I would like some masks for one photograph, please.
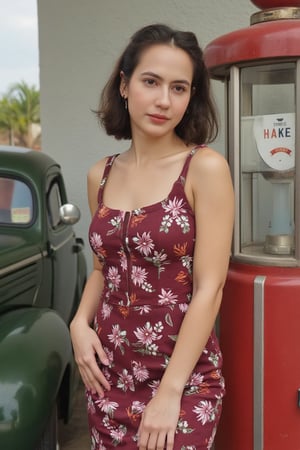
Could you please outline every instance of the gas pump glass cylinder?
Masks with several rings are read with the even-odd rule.
[[[240,226],[241,254],[260,259],[276,257],[280,260],[293,257],[295,249],[294,240],[294,209],[295,147],[295,95],[296,64],[292,62],[281,63],[241,68],[240,77],[240,118],[240,187],[241,191],[240,204]]]

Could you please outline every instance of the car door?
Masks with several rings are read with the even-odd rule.
[[[48,245],[48,251],[51,259],[53,276],[52,291],[52,304],[54,309],[57,310],[64,320],[69,324],[74,304],[77,276],[77,260],[75,236],[72,226],[64,224],[61,220],[59,210],[61,206],[66,200],[64,186],[61,174],[55,176],[51,177],[48,187],[46,198],[47,198],[48,228],[48,234],[49,238]]]

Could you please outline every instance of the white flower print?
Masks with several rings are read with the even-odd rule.
[[[135,286],[136,285],[137,285],[147,292],[153,292],[153,289],[151,284],[146,280],[147,278],[148,272],[140,266],[134,266],[136,265],[132,266],[131,278]]]
[[[132,367],[134,378],[139,382],[143,382],[149,378],[149,372],[147,368],[140,362],[134,361],[132,361]]]
[[[204,426],[207,422],[211,422],[215,420],[216,416],[214,407],[213,407],[211,402],[206,400],[203,400],[198,403],[198,406],[195,406],[193,410],[197,415],[197,420],[201,422]]]
[[[141,287],[143,287],[141,288],[147,292],[153,292],[154,290],[151,284],[147,282],[146,282],[144,283],[143,283]]]
[[[200,391],[202,385],[204,380],[204,376],[200,373],[195,373],[194,371],[191,376],[186,385],[185,395],[191,395]]]
[[[153,398],[156,394],[160,384],[160,381],[158,380],[153,380],[152,382],[147,385],[151,388],[152,393],[151,391],[151,394]]]
[[[119,404],[115,402],[111,401],[110,401],[108,397],[105,397],[101,399],[96,401],[95,403],[99,406],[100,410],[106,413],[109,417],[113,417],[114,411],[118,408]]]
[[[145,404],[139,401],[133,401],[131,406],[131,410],[133,414],[142,414],[145,408]]]
[[[139,348],[135,351],[139,352],[143,354],[152,355],[154,356],[158,354],[158,347],[153,341],[161,339],[162,335],[157,334],[155,330],[155,326],[153,327],[148,321],[143,328],[138,327],[134,333],[139,341],[136,343],[132,345]]]
[[[170,262],[166,262],[167,258],[167,254],[163,252],[165,251],[163,250],[162,250],[159,252],[155,250],[153,254],[152,260],[154,265],[156,266],[160,266],[163,263],[168,263]]]
[[[148,355],[156,356],[158,353],[158,346],[154,343],[151,344],[145,347],[145,353],[150,354]]]
[[[163,216],[160,228],[160,231],[162,231],[166,233],[168,233],[171,226],[173,222],[173,220],[170,215],[166,215],[164,216]]]
[[[169,199],[168,202],[169,203],[164,203],[162,206],[165,211],[170,213],[173,218],[175,218],[183,214],[184,213],[186,213],[186,209],[183,207],[184,203],[183,199],[178,200],[176,196],[175,196],[173,200]]]
[[[164,327],[162,322],[160,321],[156,323],[155,322],[154,328],[155,332],[160,333],[163,331]]]
[[[180,450],[197,450],[195,446],[193,445],[190,445],[186,446],[182,446]]]
[[[180,432],[184,434],[188,434],[193,432],[195,430],[191,428],[190,428],[187,421],[182,419],[179,419],[177,426],[176,433]]]
[[[216,425],[213,429],[212,434],[209,440],[207,450],[211,450],[214,442],[215,434],[216,436],[217,427]]]
[[[87,410],[89,414],[95,414],[96,411],[94,403],[91,395],[89,391],[88,390],[86,394],[87,400]]]
[[[188,269],[189,273],[191,273],[193,259],[190,255],[186,255],[181,257],[181,261],[183,266],[184,267]]]
[[[209,361],[211,361],[215,367],[217,367],[219,362],[219,355],[216,353],[210,352]]]
[[[122,221],[122,216],[120,215],[112,218],[109,222],[113,227],[113,229],[108,231],[107,234],[107,235],[111,235],[120,230]]]
[[[101,235],[95,232],[93,232],[90,237],[90,243],[95,252],[97,253],[101,250],[103,243],[101,236]]]
[[[156,332],[154,331],[152,326],[151,326],[150,322],[147,322],[143,328],[138,327],[134,333],[141,344],[146,346],[152,344],[153,341],[161,338],[161,336],[158,336]]]
[[[106,302],[105,301],[102,305],[101,313],[103,320],[108,319],[110,317],[112,310],[113,309],[111,305],[110,305]]]
[[[158,303],[161,305],[172,305],[176,304],[178,296],[175,294],[169,289],[168,291],[162,288],[161,290],[161,294],[158,295]]]
[[[99,433],[95,427],[92,427],[91,432],[91,450],[96,450],[98,447],[100,439]]]
[[[186,303],[180,303],[178,306],[180,311],[183,313],[184,313],[186,312],[188,308],[188,304]]]
[[[150,254],[154,247],[153,241],[150,236],[150,232],[143,232],[141,236],[138,232],[137,236],[133,237],[133,242],[138,245],[135,247],[142,255],[147,256]]]
[[[128,390],[135,391],[134,383],[133,380],[133,376],[129,374],[127,369],[123,369],[122,373],[120,374],[121,373],[118,374],[119,376],[117,384],[117,387],[121,389],[125,392]]]
[[[112,421],[108,415],[105,415],[102,420],[105,428],[109,431],[112,441],[113,446],[117,446],[120,442],[121,443],[127,431],[127,430],[126,426],[122,425],[116,427],[115,423]]]
[[[190,231],[190,226],[188,217],[185,215],[187,211],[184,207],[185,203],[183,199],[178,200],[176,195],[173,200],[170,199],[166,202],[162,202],[163,209],[168,213],[163,218],[161,223],[160,230],[166,233],[168,233],[171,226],[174,220],[177,225],[181,228],[183,233],[186,233]]]
[[[167,261],[167,254],[165,253],[163,248],[159,253],[157,250],[154,251],[153,256],[145,257],[146,261],[148,261],[152,263],[158,270],[158,278],[160,278],[160,275],[165,269],[164,265],[169,264],[169,261]]]
[[[147,273],[145,269],[143,269],[139,266],[133,266],[132,268],[132,272],[131,277],[134,284],[135,285],[141,286],[145,281],[148,273]]]
[[[194,386],[199,386],[203,383],[204,377],[201,373],[197,372],[198,373],[193,372],[191,376],[189,381],[189,385]]]
[[[127,430],[127,429],[125,426],[121,425],[117,428],[119,429],[115,429],[110,432],[110,435],[113,440],[113,445],[115,446],[122,442],[123,439],[126,434]]]
[[[182,228],[183,233],[187,233],[188,232],[190,228],[189,221],[187,216],[182,215],[178,217],[177,216],[175,220],[176,224]]]
[[[112,386],[111,376],[111,372],[109,370],[107,366],[103,366],[102,369],[101,369],[104,376],[111,386]]]
[[[104,352],[105,352],[109,362],[109,366],[112,366],[114,358],[114,354],[112,350],[111,352],[107,347],[103,347]]]
[[[135,310],[140,312],[138,313],[141,315],[145,314],[149,314],[151,311],[152,310],[150,305],[142,305],[144,306],[136,307]]]
[[[126,330],[121,331],[119,324],[117,324],[112,326],[112,334],[109,334],[108,337],[109,341],[113,343],[115,347],[115,349],[119,347],[122,353],[124,352],[124,349],[122,344],[126,343],[128,346],[128,341],[126,337]]]
[[[121,276],[119,275],[117,267],[111,266],[109,268],[107,277],[109,281],[108,284],[109,288],[113,291],[118,289],[121,280]]]
[[[120,264],[123,272],[126,271],[127,271],[127,259],[123,246],[118,253],[118,254],[120,258]]]

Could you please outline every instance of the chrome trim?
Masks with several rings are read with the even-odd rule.
[[[65,240],[59,243],[60,244],[55,246],[50,243],[51,244],[50,246],[51,250],[56,251],[60,249],[62,247],[68,242],[73,239],[74,239],[74,235],[72,232]]]
[[[43,251],[43,252],[37,254],[25,259],[21,261],[10,265],[2,269],[0,269],[0,276],[6,275],[6,274],[16,270],[18,270],[30,264],[34,263],[43,257],[47,256],[47,251]]]
[[[257,12],[251,15],[250,20],[250,25],[254,25],[258,23],[263,23],[271,21],[282,20],[294,20],[300,18],[300,7],[283,7],[281,8],[269,8],[262,11]],[[284,2],[281,3],[284,4]]]
[[[240,166],[240,69],[236,66],[232,66],[230,69],[229,94],[229,126],[228,135],[229,157],[229,163],[232,168],[232,172],[235,194],[235,222],[233,240],[233,255],[239,253],[240,249],[239,240],[240,242],[240,209],[239,196],[240,182],[239,178]]]
[[[280,257],[276,256],[266,255],[261,256],[241,253],[233,255],[232,260],[234,261],[254,265],[268,266],[287,267],[297,267],[298,265],[296,259],[292,257]]]
[[[298,59],[296,65],[296,76],[295,85],[296,93],[295,91],[296,103],[296,109],[295,113],[296,118],[295,123],[296,128],[295,133],[295,219],[295,258],[299,267],[300,263],[300,205],[300,143],[300,128],[299,124],[300,114],[300,59]]]
[[[264,288],[266,276],[257,275],[254,280],[254,306],[253,329],[253,378],[254,382],[253,401],[253,434],[254,450],[263,450],[264,446]]]

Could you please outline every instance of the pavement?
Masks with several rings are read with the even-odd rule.
[[[90,450],[91,447],[88,428],[86,408],[86,401],[84,393],[84,388],[82,384],[80,384],[77,393],[76,392],[75,406],[70,422],[66,425],[62,423],[59,424],[59,436],[60,450]]]

